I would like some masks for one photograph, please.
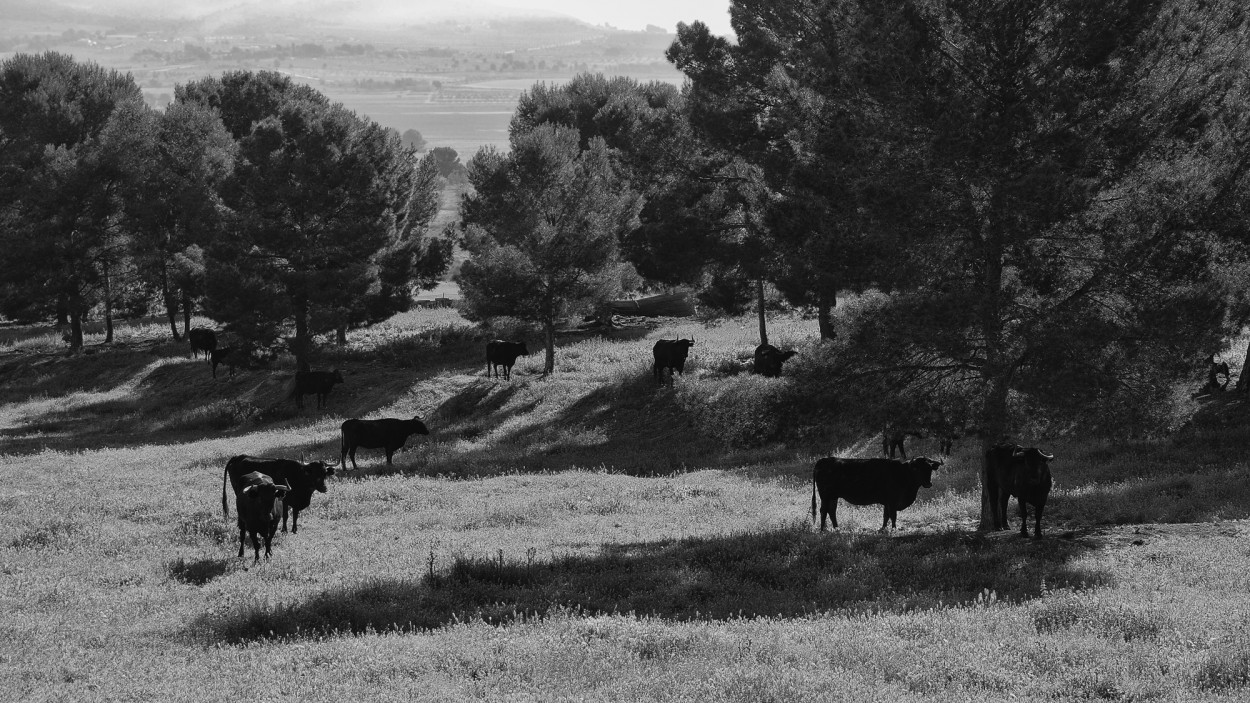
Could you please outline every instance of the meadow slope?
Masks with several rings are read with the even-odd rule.
[[[1201,425],[1183,438],[1115,445],[1069,438],[1047,438],[1057,483],[1043,541],[977,531],[976,450],[961,446],[890,534],[878,534],[879,508],[839,508],[840,531],[821,534],[811,527],[810,463],[816,456],[879,451],[877,438],[830,433],[748,447],[704,419],[703,405],[801,379],[762,379],[725,372],[750,355],[754,330],[748,321],[679,322],[563,339],[554,378],[540,379],[541,357],[522,358],[512,383],[485,379],[478,331],[445,311],[414,313],[354,336],[323,359],[346,373],[326,412],[296,412],[284,398],[292,370],[282,364],[212,379],[205,365],[142,325],[119,333],[119,344],[69,358],[39,334],[0,336],[0,588],[0,700],[689,700],[974,701],[1029,700],[1244,700],[1250,693],[1250,522],[1250,476],[1244,423]],[[347,416],[412,416],[425,418],[432,430],[385,466],[379,452],[364,452],[360,471],[337,473],[327,494],[315,496],[298,535],[280,534],[269,561],[236,558],[238,532],[220,510],[224,459],[237,453],[338,458],[337,426]],[[670,389],[656,387],[647,366],[653,339],[681,335],[699,339],[688,373]],[[781,320],[772,332],[781,344],[805,347],[810,321]]]

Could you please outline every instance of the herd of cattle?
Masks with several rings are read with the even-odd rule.
[[[345,469],[349,458],[355,470],[357,448],[383,449],[387,465],[413,434],[429,435],[429,430],[417,416],[410,419],[345,420],[341,426],[341,453],[337,464],[235,455],[226,463],[222,480],[222,508],[228,518],[227,479],[235,492],[237,520],[240,533],[239,557],[243,557],[249,537],[258,563],[263,540],[267,559],[271,554],[272,539],[278,530],[287,532],[287,515],[291,515],[291,534],[297,533],[299,512],[309,506],[314,492],[326,493],[326,478],[334,475],[335,468]],[[883,505],[882,530],[896,526],[897,514],[914,503],[921,488],[932,487],[932,475],[944,462],[924,457],[907,459],[903,444],[906,436],[921,436],[914,430],[887,428],[883,434],[883,458],[821,458],[813,466],[811,515],[814,523],[819,513],[820,529],[824,532],[827,520],[837,529],[836,507],[839,499],[855,505]],[[1034,506],[1035,538],[1042,536],[1042,516],[1052,483],[1048,462],[1055,457],[1039,449],[1004,443],[986,451],[984,480],[995,530],[1009,529],[1008,506],[1011,497],[1018,499],[1021,535],[1028,537],[1027,505]],[[693,339],[660,340],[653,345],[653,374],[657,384],[672,384],[672,373],[683,374]],[[290,396],[302,408],[303,395],[316,395],[320,409],[335,385],[344,382],[339,370],[297,372]],[[495,340],[486,344],[487,376],[508,379],[517,357],[530,354],[524,342]],[[231,348],[218,349],[213,331],[197,328],[189,334],[193,356],[203,351],[215,370],[218,364],[243,365]],[[753,371],[766,376],[779,376],[784,362],[797,354],[764,344],[755,349]],[[954,432],[939,432],[941,452],[949,456]],[[896,449],[903,458],[893,459]]]

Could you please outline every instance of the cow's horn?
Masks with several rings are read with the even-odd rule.
[[[1013,451],[1013,457],[1019,457],[1024,455],[1024,451],[1021,447],[1016,447]]]
[[[1044,458],[1049,461],[1049,460],[1053,460],[1054,456],[1050,454],[1048,454],[1038,449],[1038,453]]]

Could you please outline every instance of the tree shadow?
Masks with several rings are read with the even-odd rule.
[[[539,562],[533,549],[522,558],[458,558],[447,568],[326,590],[292,602],[242,605],[228,612],[205,613],[189,624],[189,634],[213,642],[238,643],[269,638],[306,638],[337,632],[427,629],[479,619],[495,624],[570,608],[586,614],[629,613],[687,621],[747,617],[797,617],[820,612],[903,612],[915,609],[958,607],[993,600],[1019,601],[1038,598],[1044,588],[1084,588],[1110,585],[1111,575],[1070,563],[1092,546],[1081,541],[1060,539],[1032,540],[1001,539],[959,532],[897,536],[874,534],[822,534],[795,527],[759,533],[604,546],[600,555],[559,557]]]

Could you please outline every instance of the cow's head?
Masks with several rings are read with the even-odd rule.
[[[419,417],[415,416],[408,422],[413,434],[419,434],[428,435],[429,431]]]
[[[332,374],[331,379],[333,383],[345,383],[341,373],[338,369],[333,369],[331,373]]]
[[[326,478],[334,475],[334,469],[337,464],[319,461],[304,464],[304,474],[317,492],[327,493]]]
[[[520,355],[528,356],[530,353],[526,345],[526,342],[522,341],[517,343],[517,349]]]
[[[1012,455],[1019,465],[1023,466],[1023,478],[1030,483],[1041,483],[1050,475],[1048,464],[1054,457],[1037,448],[1028,448],[1016,447]]]
[[[291,488],[285,484],[275,484],[270,482],[248,485],[243,489],[242,494],[256,499],[264,503],[270,503],[275,499],[284,496]]]
[[[917,457],[904,462],[910,467],[913,474],[919,481],[921,487],[927,488],[932,487],[931,478],[932,472],[937,470],[945,463],[941,460],[936,460],[925,457]]]

